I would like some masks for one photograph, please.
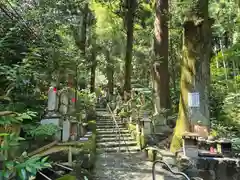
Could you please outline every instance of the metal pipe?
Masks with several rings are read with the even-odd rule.
[[[58,164],[56,163],[55,165],[63,168],[68,170],[73,171],[73,169],[60,164]]]
[[[156,178],[155,167],[157,163],[164,164],[166,167],[167,165],[167,168],[172,174],[177,175],[183,176],[186,180],[190,180],[190,179],[185,173],[181,172],[177,172],[173,171],[169,165],[165,162],[160,160],[158,160],[154,162],[152,168],[152,179],[155,180],[156,180]]]
[[[52,180],[52,179],[48,177],[44,174],[42,172],[38,171],[38,173],[46,179],[48,180]]]

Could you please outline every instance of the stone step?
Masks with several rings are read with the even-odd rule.
[[[97,120],[96,123],[99,124],[111,124],[115,122],[116,121],[111,120],[113,119],[108,120],[104,120],[100,119],[101,120]],[[116,122],[119,124],[124,124],[124,123],[118,120]]]
[[[111,118],[107,119],[101,118],[97,118],[96,121],[99,122],[110,122],[115,121]],[[124,123],[119,119],[114,119],[118,122]]]
[[[100,121],[103,122],[106,121],[104,122],[115,121],[111,118],[107,118],[103,117],[105,118],[100,117],[99,119],[98,117],[96,121]],[[114,119],[118,122],[123,122],[119,119]]]
[[[97,153],[107,153],[105,152],[109,153],[124,152],[134,153],[139,152],[141,151],[139,147],[135,146],[130,147],[126,148],[128,147],[120,147],[120,150],[119,147],[109,148],[104,148],[98,149],[97,147]]]
[[[116,138],[116,133],[113,134],[113,133],[109,134],[99,134],[97,135],[97,139],[108,138],[115,138],[116,140],[117,136]],[[132,136],[128,133],[126,134],[122,134],[120,135],[124,138],[129,138]]]
[[[121,130],[120,131],[128,130],[126,128],[122,127],[117,128],[117,127],[110,128],[102,127],[103,128],[98,128],[95,130],[100,131],[114,131],[112,130],[117,131]]]
[[[112,130],[109,131],[105,130],[100,130],[102,131],[97,131],[97,134],[115,134],[117,133]],[[122,133],[120,134],[129,134],[129,131],[127,129],[119,131]]]
[[[109,112],[105,109],[106,110],[102,109],[100,110],[96,110],[97,115],[99,116],[103,116],[110,115],[110,112]]]
[[[104,117],[101,117],[97,118],[97,120],[101,120],[104,121],[102,120],[107,119],[107,121],[112,120],[113,120],[112,117],[106,117],[108,118]],[[119,118],[115,118],[116,121],[121,121],[121,119]]]
[[[98,122],[112,122],[113,120],[111,118],[107,119],[102,118],[95,120]],[[119,120],[118,122],[120,122]]]
[[[114,124],[103,125],[101,124],[97,124],[97,128],[108,128],[106,129],[110,128],[114,128],[117,126]],[[118,124],[118,125],[119,128],[123,128],[126,127],[122,124]]]
[[[102,111],[100,112],[96,112],[96,116],[100,118],[103,118],[101,117],[106,118],[111,118],[112,116],[109,112],[105,111],[107,112]]]
[[[106,118],[108,119],[104,118],[97,118],[97,120],[95,121],[100,122],[112,122],[113,121],[112,118]],[[119,120],[119,122],[120,122],[120,121]]]
[[[108,148],[113,147],[120,147],[118,146],[122,147],[126,147],[126,146],[128,147],[133,146],[137,146],[137,145],[136,141],[120,141],[120,143],[117,139],[116,141],[108,142],[98,142],[97,145],[98,148],[103,148],[110,147]]]
[[[117,142],[115,141],[119,138],[117,137],[115,136],[117,135],[110,137],[97,137],[97,142]],[[124,136],[126,137],[122,137],[119,139],[123,140],[124,138],[124,141],[134,141],[134,139],[130,136]]]

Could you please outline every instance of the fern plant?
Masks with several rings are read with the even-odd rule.
[[[24,139],[14,134],[0,134],[0,136],[4,136],[4,140],[1,144],[0,152],[0,156],[3,163],[2,171],[0,171],[0,176],[7,180],[16,177],[20,178],[20,180],[24,180],[28,179],[29,176],[35,177],[38,171],[42,169],[47,167],[51,167],[50,163],[47,162],[47,157],[43,158],[37,157],[28,157],[26,152],[23,152],[21,156],[10,160],[8,153],[14,147],[19,145],[19,141]]]

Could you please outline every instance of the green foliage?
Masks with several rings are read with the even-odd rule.
[[[222,109],[220,113],[219,111],[218,118],[216,119],[214,119],[211,121],[212,125],[212,135],[216,136],[233,138],[234,137],[238,137],[240,134],[239,128],[240,128],[239,116],[240,114],[240,105],[239,107],[240,101],[240,95],[239,93],[235,94],[233,93],[229,93],[223,101]]]
[[[3,177],[8,178],[12,177],[14,175],[18,176],[20,179],[25,180],[29,175],[34,176],[36,176],[37,171],[47,167],[51,167],[51,166],[47,161],[47,157],[46,157],[42,159],[39,157],[28,157],[26,152],[23,152],[21,156],[16,158],[12,160],[8,159],[7,153],[14,147],[19,145],[19,140],[23,140],[25,139],[19,137],[14,134],[0,134],[5,137],[4,138],[2,144],[1,142],[1,147],[0,151],[2,156],[0,157],[4,159],[3,168],[1,172],[0,170],[0,173]]]
[[[41,159],[40,157],[36,157],[28,158],[27,156],[27,158],[22,161],[24,162],[18,162],[17,160],[16,164],[15,169],[16,167],[17,174],[22,180],[26,179],[27,175],[27,174],[31,174],[32,176],[36,175],[37,171],[38,171],[44,168],[51,168],[50,162],[49,164],[47,161],[47,157]]]
[[[27,130],[27,134],[28,134],[32,137],[49,137],[55,135],[60,129],[59,127],[54,124],[43,124],[45,125],[40,125],[36,127],[37,126],[32,126],[31,129]]]
[[[56,179],[59,180],[76,180],[76,177],[68,174],[66,175],[64,175],[63,177]]]
[[[79,110],[86,110],[90,108],[93,108],[95,105],[96,101],[96,97],[95,93],[90,93],[87,91],[81,90],[83,91],[78,91],[77,94],[78,96],[77,101],[77,105]]]
[[[6,133],[5,135],[4,133],[0,135],[4,137],[3,140],[3,142],[1,144],[1,149],[0,149],[1,151],[5,151],[5,152],[11,149],[12,147],[17,146],[19,145],[19,141],[21,140],[25,140],[24,139],[16,135],[15,133],[9,134]],[[7,158],[8,157],[4,157],[2,158]],[[8,159],[4,159],[6,160]]]
[[[97,125],[96,127],[96,121],[92,120],[90,121],[88,121],[88,128],[87,126],[88,130],[90,130],[92,132],[96,133],[96,129]]]
[[[224,102],[222,103],[224,103],[223,107],[224,111],[224,114],[226,114],[226,118],[232,120],[233,122],[240,123],[239,118],[240,120],[240,93],[229,93],[224,100]]]
[[[24,120],[32,120],[33,117],[36,117],[36,112],[30,111],[28,111],[24,113],[17,113],[10,116],[0,116],[0,125],[4,126],[6,125],[10,125],[15,123],[19,124],[20,123]]]

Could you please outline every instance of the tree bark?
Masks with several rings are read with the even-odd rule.
[[[155,109],[156,113],[160,113],[161,109],[169,109],[170,107],[170,95],[169,82],[168,61],[168,9],[169,3],[168,5],[168,0],[157,0],[156,3],[155,16],[154,31],[155,29],[154,46],[155,62],[153,62],[153,70],[152,72],[154,85],[155,103]]]
[[[125,67],[124,90],[129,93],[130,93],[131,89],[131,83],[132,65],[132,59],[133,45],[133,41],[134,23],[134,19],[136,7],[136,0],[125,0],[125,7],[127,8],[126,17],[125,15],[127,34],[127,42],[126,46],[125,63]]]
[[[75,41],[76,44],[80,50],[84,58],[86,58],[86,46],[87,32],[88,20],[89,10],[88,3],[85,3],[84,8],[82,14],[82,16],[80,28],[72,27],[73,31],[73,34]],[[78,62],[76,62],[75,77],[75,96],[77,100],[77,94],[78,86]],[[80,32],[79,33],[79,28],[80,30]],[[75,105],[76,107],[76,102]]]
[[[114,66],[112,60],[110,56],[110,53],[107,49],[106,53],[106,57],[107,65],[106,69],[108,84],[108,91],[109,95],[108,93],[109,96],[113,95],[114,87],[114,78],[113,80],[114,72]]]
[[[208,99],[209,95],[210,73],[210,66],[211,44],[211,27],[212,23],[208,16],[208,0],[195,0],[193,4],[188,4],[188,7],[186,15],[184,24],[183,41],[183,58],[181,64],[180,100],[179,105],[179,112],[173,138],[171,144],[171,151],[175,152],[180,149],[182,140],[182,134],[186,131],[191,131],[190,125],[188,103],[188,93],[193,92],[199,92],[200,96],[200,107],[199,112],[209,120],[209,104]]]
[[[97,65],[96,58],[96,53],[94,48],[92,49],[91,62],[91,67],[90,71],[91,75],[90,82],[90,91],[91,93],[95,92],[95,81],[96,69]]]
[[[86,47],[87,31],[88,20],[89,10],[88,3],[86,3],[84,7],[82,18],[81,25],[80,39],[79,48],[82,52],[83,56],[85,56],[86,52]]]

